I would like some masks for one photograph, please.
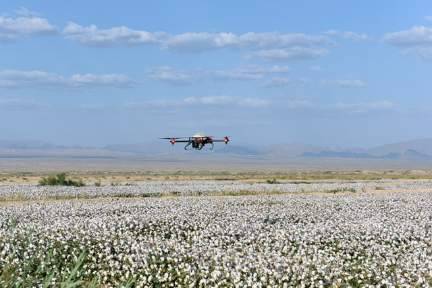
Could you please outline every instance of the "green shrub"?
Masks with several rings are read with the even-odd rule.
[[[40,187],[41,186],[53,186],[57,185],[64,186],[69,186],[82,187],[86,184],[82,181],[77,181],[70,179],[66,179],[66,173],[62,172],[64,173],[59,173],[55,176],[48,176],[47,178],[43,177],[39,182]]]
[[[269,180],[269,179],[265,181],[269,184],[279,184],[280,182],[275,178],[271,179],[273,180]]]

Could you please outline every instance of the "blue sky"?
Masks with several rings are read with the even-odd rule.
[[[9,1],[0,5],[0,102],[1,140],[42,140],[65,145],[104,146],[108,144],[152,141],[160,137],[190,136],[198,132],[221,137],[229,135],[233,143],[252,143],[258,145],[298,142],[320,146],[360,147],[367,148],[394,142],[432,137],[432,4],[428,1],[155,1],[138,0],[111,1]]]

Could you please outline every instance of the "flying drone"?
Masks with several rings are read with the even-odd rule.
[[[207,144],[211,144],[212,146],[209,150],[213,150],[214,146],[213,142],[225,142],[226,145],[230,141],[227,136],[223,139],[217,140],[219,139],[214,139],[212,138],[213,137],[207,136],[203,133],[198,133],[191,137],[186,137],[164,138],[159,138],[162,139],[169,139],[171,144],[174,146],[174,144],[178,142],[181,143],[187,143],[185,147],[183,148],[186,150],[191,150],[186,148],[192,144],[192,148],[199,150],[200,150]],[[188,138],[188,140],[179,140],[177,139]]]

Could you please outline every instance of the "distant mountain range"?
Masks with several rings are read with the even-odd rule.
[[[422,154],[417,151],[412,149],[409,149],[402,153],[392,152],[386,155],[382,156],[374,156],[370,154],[366,153],[359,153],[347,151],[340,152],[332,151],[322,151],[318,153],[306,152],[301,154],[302,157],[337,158],[365,158],[372,159],[370,158],[379,159],[386,159],[411,160],[423,160],[432,159],[432,157],[426,154]]]
[[[182,145],[176,145],[173,147],[168,143],[157,141],[137,143],[107,145],[101,148],[93,147],[85,147],[77,145],[72,146],[56,145],[52,143],[41,141],[12,141],[0,140],[0,157],[116,157],[140,155],[177,155],[181,152],[184,155],[200,153],[209,154],[216,156],[224,155],[238,157],[256,157],[274,159],[299,157],[316,158],[352,158],[375,159],[393,159],[405,161],[432,161],[432,139],[422,139],[383,145],[375,148],[369,149],[354,148],[350,149],[343,149],[339,147],[317,147],[300,143],[282,143],[264,147],[255,146],[248,144],[215,145],[214,150],[204,149],[201,151],[189,150],[185,152]]]

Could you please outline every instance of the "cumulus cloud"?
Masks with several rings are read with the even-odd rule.
[[[354,40],[352,41],[370,40],[370,37],[366,34],[365,33],[361,34],[355,33],[357,32],[347,31],[343,32],[338,30],[331,30],[324,32],[324,33],[328,35],[339,36],[345,39]]]
[[[70,22],[67,27],[62,30],[66,38],[83,45],[92,46],[105,46],[145,44],[160,43],[163,50],[173,53],[198,53],[220,49],[243,50],[258,50],[283,49],[296,46],[305,47],[319,45],[331,45],[335,42],[328,37],[321,35],[307,35],[299,33],[286,34],[282,35],[276,32],[258,33],[249,32],[239,36],[232,33],[185,33],[177,35],[170,35],[164,32],[151,33],[146,31],[134,30],[127,27],[117,27],[103,30],[94,25],[88,27],[84,27],[76,23]]]
[[[231,70],[214,70],[192,69],[186,69],[176,70],[170,67],[159,67],[151,69],[147,69],[147,72],[150,78],[164,82],[174,86],[183,86],[192,84],[192,83],[200,81],[204,79],[210,79],[214,81],[244,80],[255,80],[262,79],[264,75],[271,74],[284,74],[290,72],[290,68],[286,66],[280,66],[276,65],[271,67],[263,67],[255,65],[239,66]]]
[[[29,36],[36,36],[53,35],[58,33],[58,28],[55,26],[50,24],[48,20],[36,16],[40,16],[38,13],[32,12],[23,7],[20,8],[22,9],[14,11],[17,14],[22,16],[18,17],[14,15],[9,17],[5,16],[0,16],[0,42],[12,42],[24,37]]]
[[[126,46],[144,44],[152,44],[160,42],[161,40],[166,34],[162,32],[152,33],[145,31],[134,30],[124,26],[107,29],[99,29],[95,24],[88,27],[84,27],[71,21],[62,31],[66,38],[80,44],[87,46],[109,47],[111,46],[122,45]]]
[[[168,38],[163,42],[162,47],[164,50],[175,53],[197,53],[223,48],[230,48],[238,49],[238,41],[237,36],[231,33],[210,34],[208,33],[187,33],[183,34],[172,36]]]
[[[71,86],[91,88],[96,87],[110,86],[112,87],[127,88],[135,86],[138,82],[124,75],[116,74],[97,75],[91,74],[79,75],[81,74],[76,74],[67,79],[68,84],[69,82]]]
[[[256,52],[249,52],[245,55],[245,59],[249,60],[257,58],[269,62],[277,62],[282,61],[291,62],[295,62],[313,59],[319,58],[324,56],[330,52],[327,50],[312,48],[296,46],[284,49],[280,49],[264,50]]]
[[[131,87],[138,83],[136,81],[123,75],[114,74],[100,75],[87,74],[83,75],[77,74],[67,78],[61,75],[39,71],[3,70],[5,71],[0,71],[0,88],[10,88],[14,89],[25,88],[33,88],[49,90],[64,89],[69,90],[73,90],[85,88],[102,87],[106,86],[115,87]]]
[[[328,45],[335,44],[332,40],[327,37],[319,35],[308,35],[297,33],[281,35],[278,33],[253,33],[251,32],[238,36],[232,33],[221,33],[217,34],[203,33],[188,33],[172,36],[165,39],[162,44],[162,49],[175,53],[197,53],[219,49],[246,50],[257,50],[280,49],[295,46]]]
[[[361,80],[356,79],[352,80],[340,79],[333,79],[325,80],[327,79],[322,79],[321,81],[321,85],[337,85],[343,87],[361,87],[365,86],[365,83]]]
[[[35,70],[34,71],[3,70],[5,71],[0,71],[0,88],[34,88],[51,89],[56,87],[58,88],[63,86],[66,84],[66,80],[63,76],[51,73],[44,72]]]
[[[409,47],[421,45],[432,45],[432,28],[421,26],[415,26],[409,30],[396,32],[392,33],[387,33],[382,39],[382,41],[395,46],[405,47]]]
[[[166,67],[159,67],[151,69],[147,69],[146,71],[150,78],[167,83],[174,86],[182,86],[189,85],[195,82],[202,80],[204,76],[202,69],[190,69],[174,70],[173,68],[165,66]]]
[[[407,48],[400,53],[405,56],[412,54],[416,54],[423,60],[432,60],[432,28],[421,26],[415,26],[409,30],[385,34],[381,41],[397,47],[402,47]]]
[[[214,105],[222,105],[230,103],[233,101],[233,98],[228,96],[223,95],[221,96],[211,96],[203,97],[200,99],[201,103],[205,104]]]

